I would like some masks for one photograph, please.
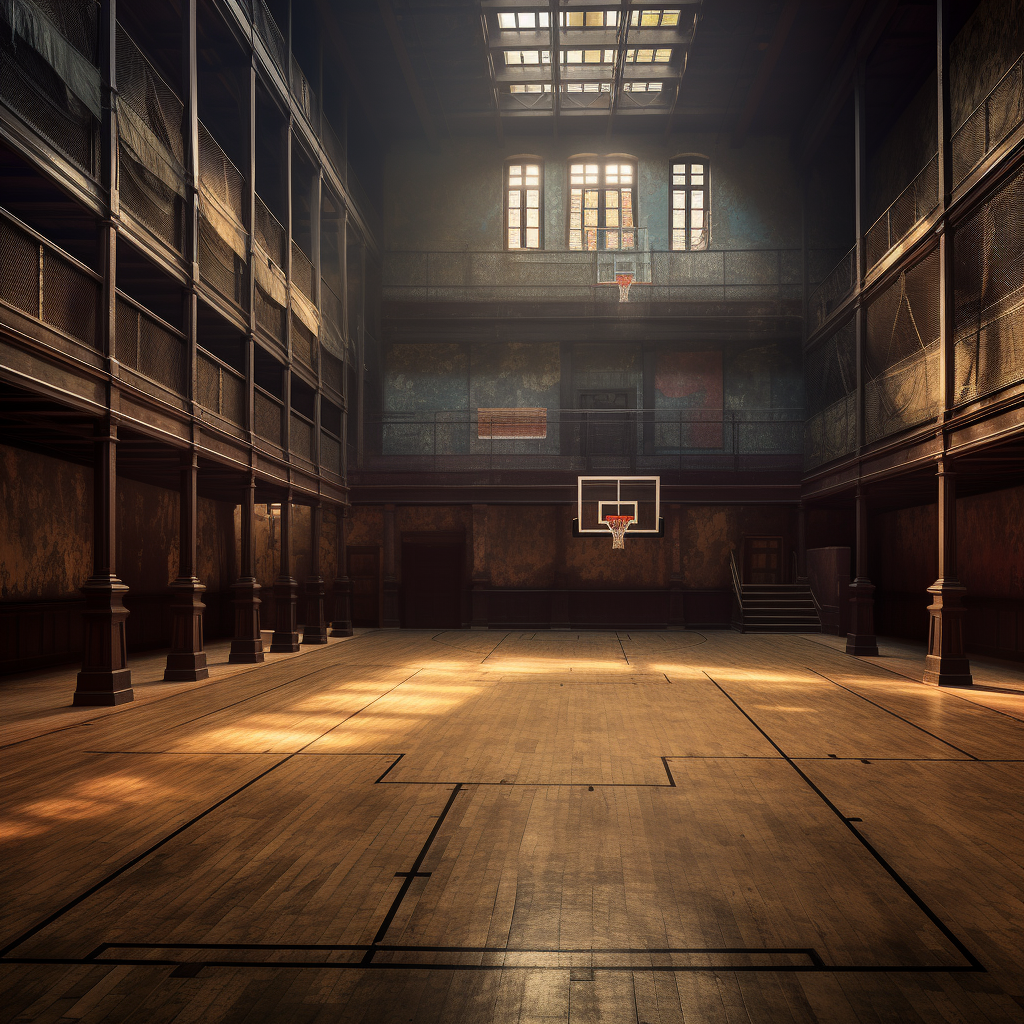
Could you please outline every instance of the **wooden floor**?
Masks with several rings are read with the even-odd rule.
[[[835,638],[717,633],[536,633],[380,631],[115,709],[59,715],[54,683],[0,685],[0,1021],[219,1022],[751,1022],[1024,1022],[1024,674],[975,664],[978,688],[950,692],[918,683],[923,652],[909,645],[884,645],[881,659],[848,658]]]

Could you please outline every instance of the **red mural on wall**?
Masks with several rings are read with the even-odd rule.
[[[657,444],[659,448],[721,448],[723,444],[723,380],[722,355],[720,351],[698,352],[662,352],[657,357],[655,387],[658,394],[656,406],[666,414],[658,416],[658,435]]]

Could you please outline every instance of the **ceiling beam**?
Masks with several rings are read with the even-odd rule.
[[[610,140],[612,133],[618,98],[622,87],[630,17],[629,0],[621,0],[620,6],[616,57],[609,101],[607,132],[606,138]]]
[[[377,0],[379,10],[390,38],[415,108],[424,131],[430,143],[436,145],[438,140],[436,129],[422,90],[417,79],[399,26],[389,0]]]
[[[550,40],[550,71],[552,87],[552,108],[553,132],[554,138],[558,137],[558,121],[561,104],[560,89],[561,85],[559,5],[558,0],[549,0]]]
[[[774,31],[733,132],[731,145],[736,148],[743,143],[763,99],[767,87],[789,35],[802,0],[787,0],[776,23]]]
[[[490,82],[495,127],[498,144],[504,144],[503,135],[502,116],[500,98],[494,64],[494,52],[491,47],[489,37],[486,13],[481,8],[480,21],[484,50],[484,57],[487,65]]]
[[[668,113],[665,126],[665,136],[671,135],[681,92],[683,78],[687,69],[690,50],[693,46],[697,32],[697,27],[702,17],[702,12],[701,8],[703,0],[698,0],[697,9],[694,13],[693,23],[680,66],[674,93]]]

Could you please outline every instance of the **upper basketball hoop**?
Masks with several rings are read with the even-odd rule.
[[[629,290],[633,280],[633,273],[616,273],[616,282],[619,288],[619,303],[628,301]]]

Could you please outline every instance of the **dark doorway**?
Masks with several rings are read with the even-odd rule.
[[[778,584],[782,582],[782,557],[783,539],[779,537],[745,537],[744,542],[744,558],[742,582],[752,584]]]
[[[351,546],[346,548],[348,574],[352,584],[351,611],[353,627],[380,627],[380,547],[355,547]]]
[[[416,534],[403,536],[401,555],[401,586],[402,626],[406,628],[460,628],[462,624],[463,566],[465,538],[458,534]]]

